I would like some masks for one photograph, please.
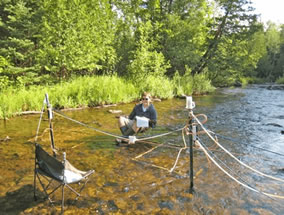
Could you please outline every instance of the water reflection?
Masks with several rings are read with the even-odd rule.
[[[194,195],[187,192],[189,187],[189,179],[182,176],[188,172],[189,164],[188,153],[182,152],[177,168],[177,172],[172,174],[156,166],[169,169],[173,166],[179,149],[159,147],[135,161],[131,159],[155,146],[149,143],[138,143],[129,147],[117,147],[114,142],[114,138],[106,136],[55,115],[54,124],[56,146],[67,153],[67,159],[79,169],[92,169],[96,170],[84,192],[84,197],[75,203],[65,195],[68,209],[65,213],[90,214],[108,214],[112,213],[123,214],[283,214],[284,210],[282,205],[283,201],[276,201],[261,194],[252,192],[242,187],[230,179],[210,162],[201,150],[196,149],[194,153],[195,191]],[[264,148],[284,154],[283,144],[284,140],[281,132],[284,128],[284,110],[283,91],[253,87],[245,89],[226,89],[213,95],[194,97],[197,107],[195,113],[205,113],[208,117],[206,127],[221,135],[239,140],[235,142],[219,139],[225,147],[245,163],[261,171],[284,179],[284,162],[282,157],[253,147],[252,145]],[[32,143],[35,133],[39,115],[12,118],[5,123],[1,120],[0,131],[0,140],[8,136],[12,139],[0,142],[1,173],[0,178],[0,206],[4,205],[2,212],[6,214],[35,214],[56,213],[60,211],[60,204],[50,207],[47,201],[34,202],[32,193],[34,156]],[[74,119],[82,121],[91,126],[110,132],[118,134],[116,114],[110,114],[108,110],[122,110],[122,114],[128,114],[132,110],[134,103],[120,105],[115,107],[87,109],[78,111],[68,111],[64,113]],[[274,181],[255,174],[238,164],[230,157],[223,153],[210,142],[203,134],[202,139],[218,158],[239,175],[248,183],[260,190],[284,195],[284,185]],[[159,126],[150,134],[155,134],[177,129],[184,125],[189,113],[184,109],[185,101],[181,99],[173,99],[155,103],[159,119]],[[169,143],[175,145],[183,145],[181,131],[167,136],[152,140],[158,143]],[[49,131],[44,129],[48,127],[48,121],[42,121],[39,142],[49,150]]]

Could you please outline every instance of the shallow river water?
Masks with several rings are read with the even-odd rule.
[[[186,150],[181,153],[174,172],[169,172],[176,160],[179,150],[176,146],[183,147],[183,140],[181,131],[165,136],[143,142],[138,142],[127,147],[116,146],[114,138],[100,133],[56,115],[53,120],[55,145],[59,149],[59,153],[66,152],[68,160],[76,167],[81,170],[95,169],[95,171],[78,201],[72,201],[74,197],[72,193],[65,192],[65,214],[284,214],[284,187],[284,183],[258,174],[243,166],[218,147],[204,134],[200,134],[200,139],[210,150],[214,158],[223,168],[237,179],[258,192],[253,191],[239,184],[214,165],[198,147],[194,147],[194,193],[189,193],[189,154]],[[218,135],[218,140],[222,145],[242,162],[265,174],[284,180],[284,113],[284,90],[271,90],[258,86],[252,86],[245,89],[223,89],[212,95],[193,97],[196,103],[195,114],[203,113],[209,117],[205,127]],[[60,193],[55,195],[56,204],[52,206],[46,201],[41,198],[37,201],[33,200],[34,140],[39,118],[39,114],[12,118],[6,121],[0,121],[0,171],[0,214],[56,214],[60,212]],[[73,111],[64,111],[65,115],[82,122],[92,127],[115,134],[119,134],[116,115],[123,114],[129,114],[133,107],[134,103],[110,107],[96,108]],[[154,103],[158,113],[158,127],[142,135],[155,135],[175,130],[184,126],[188,120],[188,112],[185,108],[185,99],[172,99]],[[38,142],[50,153],[50,144],[47,118],[45,113],[39,132]],[[161,143],[166,147],[157,147],[152,151],[136,159],[135,158]],[[38,187],[37,191],[38,197],[43,197],[43,192]],[[118,114],[109,113],[109,110],[123,110]],[[263,192],[276,195],[270,198]],[[184,137],[188,142],[188,136]]]

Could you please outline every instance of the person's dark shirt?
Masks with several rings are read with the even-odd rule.
[[[143,106],[143,104],[139,104],[135,106],[129,116],[129,119],[134,120],[136,116],[143,117],[148,117],[146,118],[150,119],[149,125],[153,128],[154,128],[157,122],[157,113],[153,104],[150,104],[144,113],[142,106]]]

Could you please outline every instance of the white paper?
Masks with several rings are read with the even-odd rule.
[[[149,126],[149,119],[145,117],[142,117],[136,116],[137,123],[137,127],[141,127],[148,128]]]

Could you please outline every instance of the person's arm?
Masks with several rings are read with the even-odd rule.
[[[153,104],[150,106],[152,106],[150,110],[150,119],[149,123],[150,127],[154,128],[156,126],[157,120],[157,112]]]

